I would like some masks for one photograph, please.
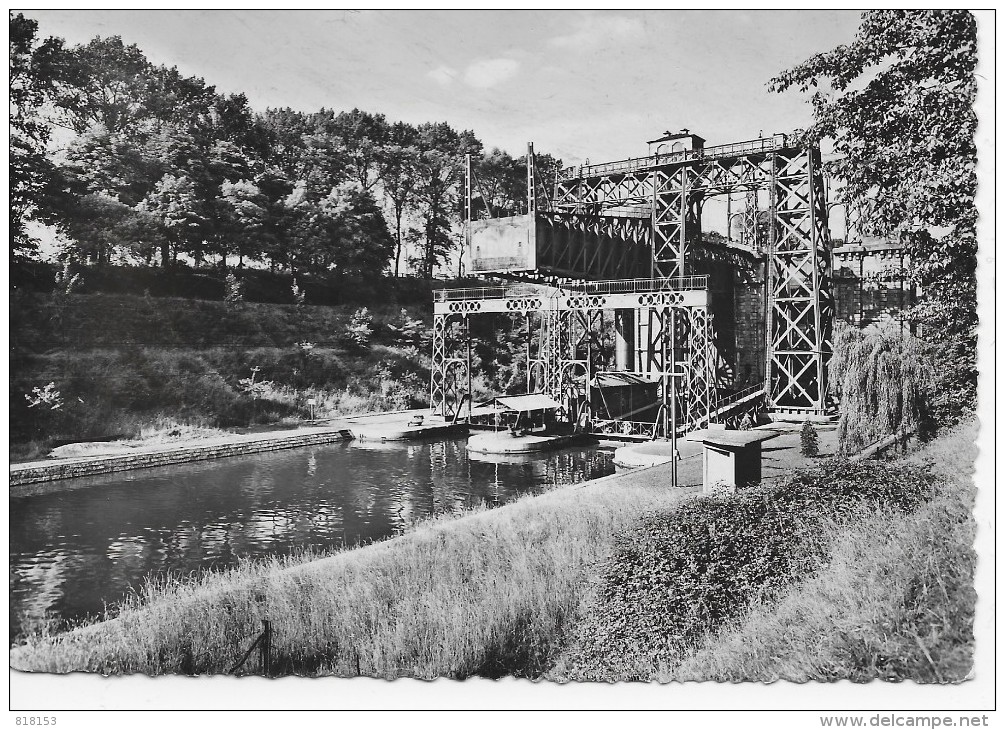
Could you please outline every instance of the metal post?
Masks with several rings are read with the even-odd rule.
[[[824,343],[823,320],[821,315],[820,296],[822,284],[820,273],[820,234],[817,223],[826,223],[826,198],[823,207],[824,221],[818,221],[818,193],[816,179],[815,150],[808,147],[805,151],[807,159],[807,170],[808,186],[807,197],[809,201],[810,223],[810,237],[812,273],[814,330],[815,341],[813,354],[816,360],[817,374],[817,394],[816,413],[823,413],[826,406],[826,364],[824,360]]]
[[[468,406],[468,423],[471,423],[472,399],[472,353],[470,327],[470,315],[465,314],[464,318],[465,328],[466,350],[466,373],[467,371],[466,395]]]
[[[772,383],[774,308],[773,274],[775,263],[775,245],[777,233],[777,157],[776,153],[771,153],[768,158],[770,168],[769,185],[769,224],[768,229],[767,254],[765,258],[765,278],[766,296],[765,319],[765,361],[766,365],[765,376],[766,405],[770,409],[774,404],[774,396]]]
[[[263,631],[262,640],[260,644],[260,651],[263,675],[270,678],[272,672],[271,659],[272,635],[271,624],[269,620],[263,620]]]
[[[536,212],[536,187],[534,157],[534,148],[532,142],[528,142],[527,149],[526,165],[527,183],[527,212],[532,218]]]
[[[727,233],[727,242],[732,243],[731,214],[731,206],[732,198],[731,193],[727,193],[726,199],[727,209],[726,213]]]
[[[670,392],[670,438],[672,454],[671,465],[671,487],[675,489],[678,485],[677,442],[676,428],[678,419],[677,414],[676,362],[677,358],[676,349],[676,309],[672,308],[669,313],[670,321],[670,376],[669,380]]]
[[[864,255],[864,250],[858,253],[859,265],[859,278],[858,285],[859,295],[858,320],[857,324],[860,329],[864,326]],[[864,243],[860,245],[864,247]]]
[[[655,278],[657,270],[656,261],[658,250],[658,228],[657,224],[658,218],[657,204],[658,200],[658,189],[659,177],[658,173],[655,169],[651,172],[652,186],[652,202],[651,209],[652,213],[651,232],[651,245],[650,268],[649,278]]]
[[[686,240],[688,233],[687,227],[688,209],[688,173],[690,168],[685,167],[680,170],[681,177],[680,226],[678,242],[676,277],[685,277]]]
[[[531,394],[532,376],[531,349],[531,338],[530,311],[524,311],[526,337],[525,342],[525,348],[526,356],[525,358],[527,371],[526,376],[526,392]]]
[[[470,251],[471,239],[472,201],[472,156],[469,152],[466,156],[465,179],[465,198],[464,213],[465,217],[464,226],[464,244]],[[475,263],[472,255],[471,264]]]

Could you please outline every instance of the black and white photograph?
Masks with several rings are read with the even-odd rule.
[[[995,705],[994,10],[725,10],[61,9],[9,10],[9,722],[16,726],[108,727],[107,722],[174,723],[149,711],[246,711],[233,726],[264,727],[282,720],[258,710],[678,710],[707,727],[993,727]]]

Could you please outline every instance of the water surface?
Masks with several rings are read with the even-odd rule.
[[[457,513],[480,503],[498,505],[523,494],[613,474],[612,454],[592,447],[568,449],[531,457],[495,457],[468,454],[464,438],[431,442],[381,443],[350,442],[61,481],[58,491],[10,499],[10,639],[36,618],[49,617],[73,619],[96,613],[141,586],[146,576],[185,573],[234,565],[240,558],[285,554],[301,547],[326,548],[364,543],[394,535],[416,519],[443,513]]]

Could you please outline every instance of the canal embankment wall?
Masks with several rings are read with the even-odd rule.
[[[36,461],[10,465],[10,495],[17,496],[32,491],[24,488],[30,485],[80,477],[85,477],[127,470],[165,466],[203,460],[333,443],[351,438],[351,433],[343,426],[324,426],[298,429],[294,431],[253,434],[237,434],[170,446],[139,446],[124,453]]]

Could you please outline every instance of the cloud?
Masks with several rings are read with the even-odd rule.
[[[573,24],[572,32],[552,38],[548,43],[554,47],[567,49],[584,48],[595,48],[613,41],[640,35],[644,32],[644,25],[639,19],[616,15],[591,13],[579,17]]]
[[[520,65],[518,61],[507,58],[478,60],[469,65],[464,75],[465,83],[472,87],[485,89],[496,85],[512,77],[518,72]]]
[[[453,68],[445,65],[441,65],[434,69],[429,71],[427,75],[438,83],[443,86],[448,86],[456,79],[458,72]]]

